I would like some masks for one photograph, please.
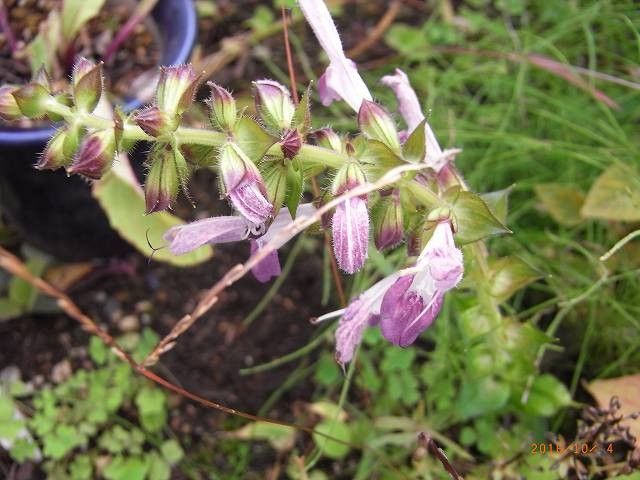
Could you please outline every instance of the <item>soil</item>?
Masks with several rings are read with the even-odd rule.
[[[4,34],[0,30],[0,84],[23,84],[31,79],[29,63],[25,48],[36,36],[52,11],[59,11],[63,0],[3,0],[18,49],[13,55]],[[158,43],[155,24],[149,18],[136,26],[132,34],[121,46],[109,64],[105,65],[105,80],[114,82],[105,87],[117,97],[123,98],[129,92],[132,81],[159,64],[160,58],[160,47]],[[132,2],[113,1],[107,3],[98,16],[88,22],[78,35],[74,45],[75,51],[74,58],[78,56],[99,60],[120,26],[128,20],[132,11]],[[63,90],[68,82],[68,77],[72,65],[64,65],[53,72],[49,72],[53,79],[54,90]]]

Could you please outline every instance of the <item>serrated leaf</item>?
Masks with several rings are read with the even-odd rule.
[[[425,156],[426,151],[425,136],[425,127],[426,119],[423,120],[414,130],[407,139],[402,148],[402,151],[404,159],[410,162],[417,163],[422,162]]]
[[[295,432],[292,428],[263,421],[252,422],[237,430],[226,434],[230,437],[245,440],[263,440],[268,441],[277,451],[288,451],[293,447],[295,439]]]
[[[487,205],[491,211],[501,223],[506,224],[508,211],[508,198],[513,188],[513,186],[508,187],[508,188],[496,191],[484,193],[480,195],[482,199]]]
[[[368,173],[372,172],[376,176],[381,176],[392,168],[404,164],[404,161],[390,148],[384,143],[374,139],[367,139],[366,144],[353,142],[355,146],[362,151],[356,155],[363,164],[366,164]],[[357,139],[365,137],[357,137]],[[369,178],[367,180],[373,180]]]
[[[489,236],[511,232],[491,211],[485,202],[476,194],[466,191],[461,191],[458,187],[454,187],[445,192],[444,197],[450,204],[457,224],[458,230],[456,237],[456,241],[461,244],[471,243],[480,240]]]
[[[167,212],[159,212],[149,215],[145,215],[145,201],[141,190],[115,172],[115,167],[99,181],[94,184],[93,193],[107,215],[111,225],[120,235],[142,253],[149,257],[153,254],[153,259],[182,267],[196,265],[205,261],[211,257],[213,253],[212,246],[206,245],[192,252],[178,256],[174,255],[167,249],[153,250],[151,246],[158,247],[165,244],[162,236],[170,227],[184,223],[178,218]]]
[[[506,300],[517,291],[532,282],[541,277],[540,273],[520,258],[516,257],[504,257],[494,262],[491,266],[491,275],[490,282],[491,286],[490,293],[502,302]]]
[[[337,442],[320,435],[314,432],[313,437],[314,441],[322,453],[328,457],[334,459],[340,459],[345,457],[350,451],[350,446],[346,444]],[[344,442],[351,442],[351,432],[346,424],[339,421],[333,420],[325,420],[315,426],[315,431],[321,433],[328,435]]]
[[[256,121],[249,117],[244,116],[239,119],[234,127],[233,132],[234,139],[240,148],[254,163],[258,163],[265,155],[269,148],[276,143],[278,139],[268,134]]]
[[[535,185],[534,190],[538,199],[542,202],[543,208],[558,224],[572,227],[582,222],[582,218],[580,212],[585,200],[584,194],[578,189],[570,185],[566,185],[554,183],[548,183]]]
[[[72,41],[83,26],[91,19],[99,13],[106,0],[64,0],[61,13],[62,33],[67,42]]]
[[[467,381],[462,383],[462,387],[456,405],[456,410],[459,416],[463,419],[467,419],[483,415],[500,410],[506,405],[510,395],[510,389],[508,385],[497,381],[490,377],[474,381]]]
[[[106,479],[111,480],[144,480],[149,468],[149,462],[142,458],[138,457],[129,457],[125,458],[121,457],[114,457],[111,462],[105,469],[103,474]]]
[[[580,214],[586,218],[597,218],[607,220],[625,221],[630,222],[640,221],[640,176],[636,170],[630,167],[614,164],[605,170],[596,180],[588,193]]]

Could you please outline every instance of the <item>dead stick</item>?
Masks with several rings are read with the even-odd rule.
[[[440,461],[444,468],[453,480],[464,480],[464,479],[451,464],[444,452],[430,436],[423,432],[420,432],[418,436],[418,443],[430,453],[436,457]]]

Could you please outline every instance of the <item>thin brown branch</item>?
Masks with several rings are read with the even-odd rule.
[[[299,102],[297,90],[297,86],[295,70],[293,64],[290,42],[289,41],[288,27],[286,10],[284,6],[281,6],[281,11],[283,30],[284,43],[287,63],[288,71],[290,79],[290,87],[293,101],[297,105]]]
[[[356,58],[364,53],[375,44],[377,43],[391,25],[397,16],[402,6],[402,2],[398,0],[394,0],[389,6],[385,14],[380,19],[371,32],[361,41],[347,52],[347,56],[350,58]]]
[[[426,433],[422,432],[418,434],[418,443],[428,452],[438,459],[451,478],[453,480],[464,480],[462,477],[451,464],[443,450],[439,448],[436,442],[429,436]]]

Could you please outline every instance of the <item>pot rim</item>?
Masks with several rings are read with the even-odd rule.
[[[190,0],[160,0],[154,8],[154,12],[162,4],[168,2],[177,6],[181,14],[178,18],[172,16],[172,20],[182,20],[178,30],[183,35],[179,46],[168,59],[162,59],[162,65],[175,65],[183,63],[188,60],[191,51],[197,34],[197,19],[194,2]],[[48,125],[29,128],[12,127],[4,125],[0,126],[0,145],[10,146],[45,144],[55,133],[60,124],[52,123]],[[123,104],[123,109],[128,112],[141,106],[142,102],[137,99],[132,99]]]

